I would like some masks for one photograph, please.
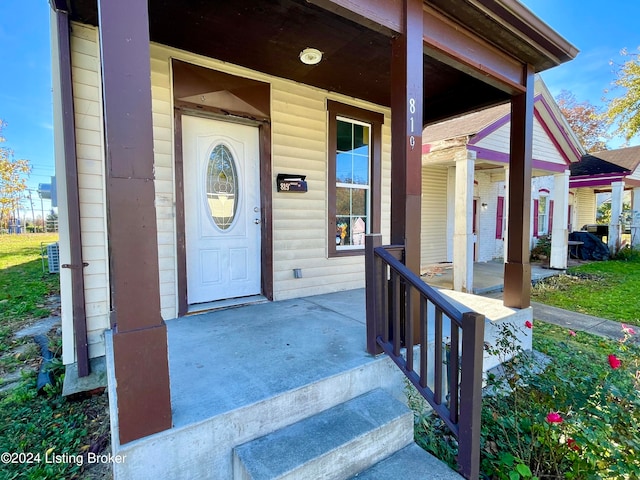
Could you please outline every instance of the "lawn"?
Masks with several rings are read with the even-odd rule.
[[[532,290],[532,300],[538,302],[577,312],[640,326],[640,303],[637,298],[640,291],[640,256],[635,256],[627,260],[616,260],[600,262],[595,262],[571,268],[567,271],[567,275],[550,278],[538,283]]]
[[[0,455],[4,454],[0,467],[0,479],[47,479],[108,478],[108,470],[86,466],[87,452],[102,453],[109,442],[108,400],[106,394],[74,399],[62,397],[61,392],[64,370],[59,358],[54,361],[52,370],[55,375],[55,384],[39,394],[35,387],[36,372],[41,361],[39,349],[28,339],[17,340],[14,336],[15,332],[25,325],[44,317],[58,315],[59,275],[43,273],[41,246],[57,241],[57,235],[45,234],[25,235],[0,235],[0,375],[19,369],[23,370],[22,379],[15,389],[0,393]],[[48,334],[50,348],[58,358],[61,353],[61,340],[55,329]],[[54,458],[71,459],[75,461],[46,462]]]

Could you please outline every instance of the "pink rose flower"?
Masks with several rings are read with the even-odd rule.
[[[621,360],[617,358],[615,354],[612,354],[608,355],[608,361],[612,369],[616,369],[620,367],[621,365]]]
[[[563,422],[563,419],[561,415],[557,412],[550,412],[546,417],[546,421],[549,423],[558,423],[558,424]]]
[[[577,335],[575,331],[571,330],[569,330],[568,333],[570,336],[575,337]]]

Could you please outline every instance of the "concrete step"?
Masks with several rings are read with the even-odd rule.
[[[446,464],[431,455],[414,443],[411,444],[395,453],[389,457],[379,462],[367,470],[352,477],[352,480],[372,480],[391,479],[414,480],[423,480],[428,478],[430,480],[463,480],[463,477],[454,471]]]
[[[379,388],[277,431],[234,448],[233,453],[234,480],[317,479],[347,479],[410,444],[413,440],[413,414],[404,404]]]

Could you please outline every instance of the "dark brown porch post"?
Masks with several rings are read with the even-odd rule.
[[[154,178],[148,13],[146,0],[98,0],[105,126],[107,191],[113,338],[120,443],[125,443],[170,428],[172,424],[167,353],[167,332],[160,313],[159,278]]]
[[[392,40],[391,87],[392,133],[391,206],[391,244],[405,244],[405,264],[410,270],[419,275],[420,263],[421,166],[423,111],[423,0],[404,0],[403,33]],[[413,315],[414,331],[419,332],[419,315]],[[419,302],[412,302],[416,307]]]
[[[529,261],[530,249],[531,182],[532,174],[532,154],[534,86],[534,73],[532,67],[528,66],[524,70],[526,88],[526,92],[513,97],[511,104],[511,132],[510,149],[508,211],[507,261],[504,274],[504,305],[509,307],[526,308],[530,306],[531,274],[531,269]]]
[[[69,20],[66,2],[52,0],[51,5],[55,12],[55,34],[57,38],[59,77],[53,80],[58,89],[61,105],[61,119],[63,130],[63,144],[66,203],[69,236],[70,264],[61,267],[70,268],[71,278],[73,319],[78,377],[84,377],[90,375],[90,366],[87,334],[82,247],[79,199],[74,107],[73,96]]]

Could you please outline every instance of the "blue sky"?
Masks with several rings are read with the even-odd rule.
[[[0,77],[0,117],[9,123],[4,132],[7,141],[4,145],[13,149],[17,158],[25,158],[31,160],[33,171],[29,183],[30,188],[37,188],[38,183],[47,183],[54,172],[49,27],[49,5],[47,0],[0,0],[0,63],[2,70]],[[610,61],[621,62],[620,50],[625,47],[634,52],[640,45],[640,0],[620,0],[613,2],[602,0],[524,0],[525,5],[582,51],[574,61],[543,73],[543,79],[555,97],[563,89],[573,92],[580,102],[585,100],[596,105],[601,104],[604,90],[609,88],[614,76]],[[623,140],[617,139],[609,142],[611,148],[618,148]],[[631,145],[640,144],[640,137],[632,140]]]
[[[640,0],[620,0],[613,2],[602,0],[523,0],[526,6],[580,50],[575,60],[554,68],[542,73],[543,79],[555,98],[563,89],[573,92],[579,101],[587,101],[595,105],[601,105],[605,90],[611,89],[611,83],[615,77],[610,61],[620,64],[625,61],[619,52],[624,48],[637,53],[640,45]],[[616,138],[608,142],[610,148],[619,148],[625,139]],[[630,141],[631,146],[640,144],[640,138],[637,136]],[[619,90],[612,90],[608,97],[621,95]]]
[[[2,145],[14,149],[15,157],[30,159],[33,169],[29,181],[29,188],[37,189],[38,183],[50,183],[50,178],[54,173],[53,133],[52,116],[50,44],[49,33],[49,5],[47,0],[0,0],[0,63],[2,70],[0,77],[0,117],[8,123],[2,134],[8,140]],[[36,210],[40,210],[40,200],[37,199],[34,206]],[[49,202],[45,200],[44,208],[49,209]]]

